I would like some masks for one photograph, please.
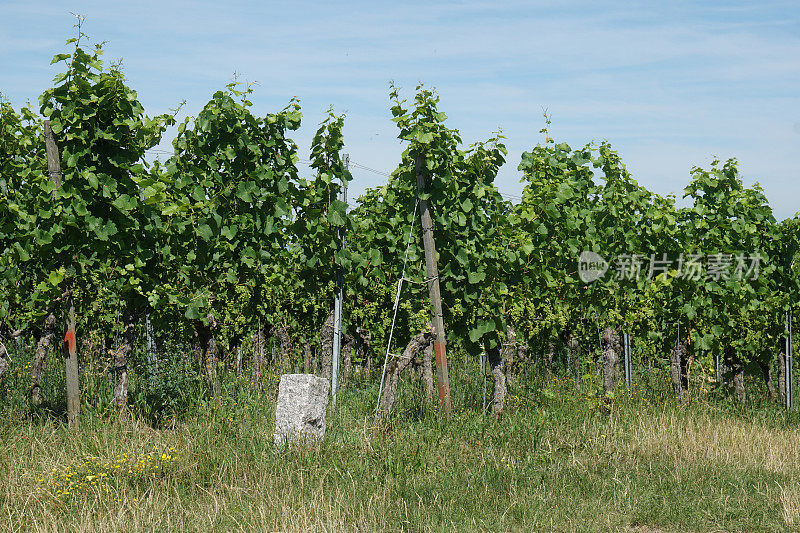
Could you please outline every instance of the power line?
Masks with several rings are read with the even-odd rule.
[[[153,153],[169,155],[175,155],[174,152],[169,151],[156,148],[151,148],[146,150],[147,152],[151,152]]]
[[[355,162],[351,158],[350,163],[351,167],[367,171],[385,177],[392,177],[391,173],[377,169]],[[498,191],[504,198],[515,201],[522,201],[522,196],[505,192],[498,188]],[[157,148],[151,148],[146,151],[158,154],[169,155],[175,155],[174,152]],[[301,164],[308,165],[312,164],[312,161],[304,158],[298,158],[297,162]]]
[[[356,163],[351,160],[351,166],[355,167],[387,177],[391,177],[391,174],[386,172],[374,169],[358,163]]]
[[[391,177],[392,175],[384,171],[379,170],[371,168],[353,161],[351,158],[350,166],[362,169],[380,175],[387,177]],[[521,196],[508,193],[505,193],[498,188],[498,190],[504,198],[508,198],[514,200],[520,201],[523,199]]]

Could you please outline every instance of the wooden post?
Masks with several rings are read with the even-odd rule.
[[[76,341],[74,303],[72,286],[65,292],[67,313],[65,323],[64,348],[67,402],[67,419],[70,426],[78,425],[79,419],[79,413],[80,399]],[[44,120],[44,129],[48,174],[55,187],[52,195],[55,199],[56,191],[61,185],[61,172],[59,152],[49,120]]]
[[[422,156],[418,155],[415,161],[417,187],[426,264],[426,273],[430,299],[433,308],[434,344],[434,350],[437,369],[437,379],[440,407],[447,417],[451,415],[451,407],[449,381],[445,340],[445,329],[443,319],[436,250],[433,232],[433,225],[429,201],[422,197],[427,188],[425,177],[423,172],[424,160]]]
[[[51,127],[49,120],[44,120],[44,131],[46,147],[46,154],[49,176],[56,188],[60,187],[61,181],[60,156]],[[54,189],[53,193],[53,197],[55,197],[56,192]]]
[[[67,303],[66,331],[65,340],[65,366],[67,397],[67,417],[69,426],[73,426],[79,424],[79,416],[80,398],[75,325],[75,314],[72,288],[68,289]]]

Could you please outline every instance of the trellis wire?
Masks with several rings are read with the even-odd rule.
[[[376,417],[380,404],[385,378],[386,370],[388,363],[399,304],[400,297],[402,288],[402,284],[405,278],[405,273],[411,238],[413,234],[419,200],[417,199],[415,203],[411,226],[407,240],[407,244],[404,256],[403,266],[400,279],[399,279],[395,298],[392,322],[390,330],[390,334],[387,343],[385,358],[381,378],[375,412]]]

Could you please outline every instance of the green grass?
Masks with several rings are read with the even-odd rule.
[[[19,364],[0,389],[0,527],[13,531],[232,531],[354,531],[785,531],[800,530],[800,439],[798,417],[772,406],[757,392],[742,406],[712,392],[696,391],[691,401],[679,407],[669,397],[665,383],[655,378],[646,390],[620,391],[612,403],[597,398],[597,384],[587,379],[578,390],[565,379],[513,389],[505,416],[498,421],[480,412],[482,390],[474,371],[453,370],[454,416],[448,421],[439,417],[435,406],[424,404],[421,385],[405,375],[394,415],[381,427],[373,427],[372,414],[377,390],[375,384],[354,381],[341,392],[337,409],[330,408],[325,442],[277,449],[272,444],[276,376],[267,376],[263,390],[257,393],[246,380],[227,375],[221,398],[210,398],[198,388],[178,403],[177,416],[154,416],[143,407],[143,384],[132,382],[132,415],[120,422],[110,413],[103,378],[86,370],[81,427],[71,431],[61,420],[58,408],[31,410],[24,398],[24,365]],[[49,369],[50,376],[58,376],[58,360]],[[57,396],[57,386],[47,386],[44,393]]]

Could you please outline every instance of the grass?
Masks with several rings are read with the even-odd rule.
[[[597,384],[588,379],[579,390],[566,378],[513,389],[504,418],[496,421],[480,412],[481,390],[473,372],[453,371],[454,416],[446,422],[422,398],[421,386],[406,375],[395,414],[380,428],[371,425],[377,386],[356,379],[341,392],[338,408],[330,408],[325,441],[277,449],[273,442],[275,376],[267,376],[268,386],[256,393],[246,381],[227,376],[221,398],[195,397],[176,418],[153,418],[137,407],[136,385],[132,385],[132,415],[120,421],[109,414],[101,381],[86,383],[81,426],[73,431],[64,426],[56,407],[36,411],[19,398],[24,364],[0,396],[0,528],[11,531],[454,531],[792,531],[800,528],[800,419],[771,405],[758,393],[741,406],[711,391],[695,391],[690,401],[677,406],[657,379],[645,389],[619,392],[612,403],[597,397]]]

